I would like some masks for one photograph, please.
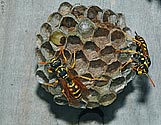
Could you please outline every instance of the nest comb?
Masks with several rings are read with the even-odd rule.
[[[78,108],[93,108],[97,107],[101,105],[106,106],[110,104],[117,98],[117,94],[121,92],[124,88],[135,76],[135,72],[131,69],[131,65],[127,66],[122,70],[120,70],[123,64],[127,62],[131,57],[130,53],[126,54],[116,53],[115,50],[120,49],[126,49],[135,50],[137,45],[133,45],[133,42],[126,37],[126,33],[131,30],[126,26],[125,19],[124,15],[120,13],[115,13],[109,9],[104,10],[97,6],[91,6],[87,7],[82,5],[75,5],[73,6],[69,3],[65,2],[60,5],[58,12],[51,13],[48,18],[47,22],[46,22],[41,26],[39,35],[37,33],[37,46],[36,53],[38,62],[43,61],[47,61],[54,57],[56,53],[60,50],[59,46],[62,45],[64,46],[64,52],[67,59],[67,67],[71,65],[73,61],[73,56],[74,50],[76,53],[76,65],[74,69],[75,73],[79,75],[91,77],[102,77],[107,79],[107,82],[99,81],[90,81],[84,80],[80,81],[88,88],[90,94],[88,96],[86,101],[81,103],[81,104]],[[55,102],[60,105],[64,105],[69,104],[67,100],[64,96],[61,91],[61,86],[53,87],[42,85],[46,90],[48,92],[52,94]],[[36,71],[36,76],[39,83],[48,83],[52,82],[52,78],[47,72],[47,66],[43,66],[38,64]],[[76,105],[70,105],[74,107]]]

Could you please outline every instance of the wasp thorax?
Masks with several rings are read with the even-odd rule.
[[[59,67],[60,65],[61,67],[61,60],[58,58],[53,58],[55,59],[51,59],[50,64],[51,67],[55,69]]]
[[[62,67],[58,69],[59,76],[65,80],[68,78],[67,70],[63,67]]]

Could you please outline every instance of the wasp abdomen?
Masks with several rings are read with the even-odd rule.
[[[70,82],[69,84],[68,82],[68,86],[69,90],[76,99],[82,98],[81,97],[81,91],[79,87],[78,88],[78,84],[77,86],[74,82]]]

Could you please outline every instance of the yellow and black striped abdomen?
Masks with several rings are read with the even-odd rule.
[[[76,85],[72,80],[71,84],[68,84],[68,86],[70,93],[76,98],[74,99],[78,99],[82,97],[81,94],[81,90],[78,85]]]

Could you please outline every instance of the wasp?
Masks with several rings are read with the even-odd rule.
[[[89,78],[84,76],[80,76],[74,75],[71,71],[75,66],[76,65],[75,52],[74,50],[74,62],[70,68],[68,68],[65,64],[67,60],[64,54],[64,52],[62,48],[59,55],[62,54],[64,59],[64,65],[58,55],[58,57],[54,57],[48,62],[39,62],[39,64],[49,64],[48,73],[55,74],[56,79],[54,83],[45,83],[45,85],[50,86],[54,86],[60,83],[62,87],[62,92],[63,94],[67,99],[69,103],[70,104],[79,105],[79,100],[83,99],[86,100],[89,93],[87,87],[80,81],[80,77],[81,78],[92,81],[93,80],[103,80],[99,78]]]
[[[134,36],[136,37],[131,40],[135,41],[137,46],[136,51],[142,53],[143,53],[143,54],[147,59],[148,57],[149,62],[150,60],[150,65],[151,63],[148,51],[146,42],[145,42],[144,38],[138,35],[136,31],[135,32],[136,35]]]
[[[136,51],[130,50],[116,50],[116,52],[123,52],[134,53],[134,55],[132,56],[137,57],[138,61],[136,61],[132,59],[131,59],[124,64],[122,68],[123,68],[130,63],[134,62],[135,64],[136,65],[132,66],[132,68],[136,73],[138,75],[145,74],[148,78],[152,84],[154,88],[155,86],[155,85],[153,81],[148,74],[150,65],[151,65],[151,62],[149,54],[147,47],[147,45],[143,37],[140,36],[135,32],[136,35],[134,36],[136,37],[131,39],[136,43],[137,47],[136,46]]]

